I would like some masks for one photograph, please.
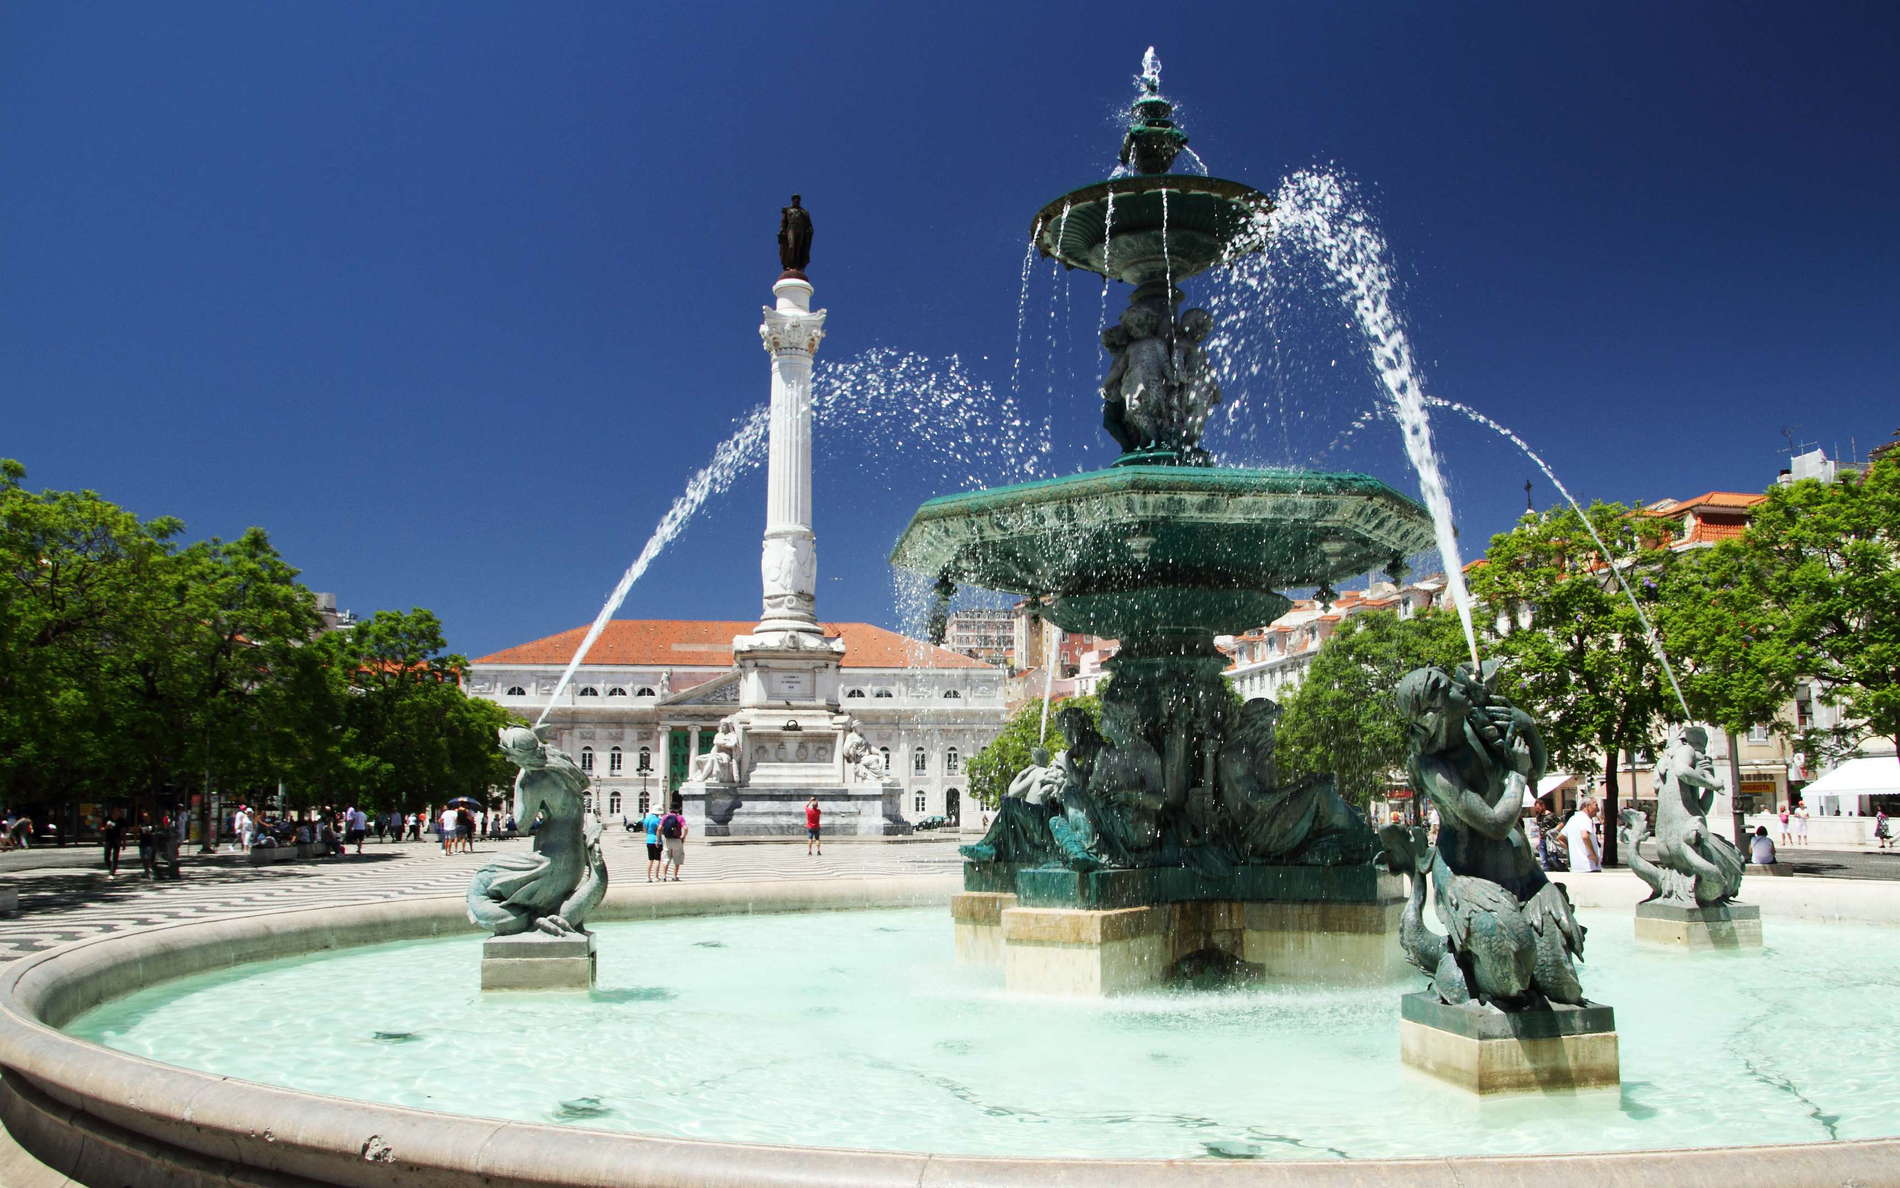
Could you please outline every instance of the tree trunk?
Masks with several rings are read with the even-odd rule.
[[[1731,799],[1731,815],[1732,835],[1736,846],[1745,855],[1749,852],[1746,837],[1747,831],[1741,799],[1741,779],[1737,730],[1723,727],[1727,738],[1727,751],[1730,770],[1729,777],[1729,788]]]
[[[1618,750],[1613,747],[1606,751],[1605,770],[1605,792],[1599,818],[1603,827],[1603,865],[1606,869],[1616,864],[1618,859],[1618,815],[1619,799],[1618,776]]]

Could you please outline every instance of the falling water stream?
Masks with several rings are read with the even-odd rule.
[[[877,464],[935,467],[946,483],[969,490],[1003,474],[1030,479],[1040,474],[1051,448],[1050,422],[1024,417],[1014,395],[996,393],[965,370],[959,358],[937,359],[876,347],[843,362],[820,362],[814,372],[811,406],[815,428],[843,432],[854,445],[859,474],[874,474]],[[543,725],[601,634],[652,562],[675,540],[708,500],[728,490],[739,476],[759,465],[765,455],[770,410],[760,405],[741,417],[735,430],[715,447],[711,460],[693,475],[607,597],[535,722]]]
[[[1643,626],[1646,640],[1660,662],[1683,714],[1683,721],[1691,721],[1692,717],[1672,666],[1644,609],[1625,579],[1620,567],[1610,560],[1614,555],[1598,533],[1582,506],[1545,460],[1516,433],[1487,415],[1459,402],[1437,397],[1426,397],[1426,404],[1460,413],[1474,422],[1494,431],[1514,445],[1543,472],[1557,490],[1577,513],[1579,519],[1597,546],[1599,556],[1605,559],[1612,574]]]

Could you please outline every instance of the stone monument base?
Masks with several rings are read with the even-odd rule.
[[[805,837],[805,804],[815,795],[820,802],[823,836],[895,836],[912,832],[900,809],[901,788],[868,785],[799,787],[743,787],[686,783],[678,791],[691,837]]]
[[[1475,1007],[1446,1005],[1427,991],[1402,996],[1401,1042],[1402,1058],[1407,1065],[1475,1094],[1571,1091],[1619,1086],[1620,1062],[1613,1008],[1597,1004],[1576,1007],[1553,1003],[1551,1010],[1510,1013]]]
[[[1731,903],[1704,908],[1657,901],[1638,903],[1635,912],[1635,937],[1642,942],[1671,945],[1693,949],[1758,949],[1763,945],[1759,905]]]
[[[1380,984],[1402,977],[1407,967],[1395,938],[1404,901],[1388,894],[1355,901],[1205,899],[1111,908],[1023,905],[1028,897],[1002,891],[967,891],[954,897],[951,906],[958,961],[1002,967],[1008,991],[1061,996],[1105,996],[1149,990],[1166,982],[1184,959],[1217,952],[1263,979],[1329,984]]]
[[[538,932],[488,938],[484,943],[481,967],[481,990],[591,990],[595,984],[597,960],[594,935],[556,937]]]

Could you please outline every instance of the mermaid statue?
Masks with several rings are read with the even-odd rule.
[[[556,937],[586,935],[583,919],[603,898],[609,881],[600,845],[601,826],[585,806],[583,795],[589,781],[569,756],[546,745],[545,728],[514,727],[499,730],[499,747],[520,770],[515,785],[515,814],[524,824],[542,815],[529,853],[505,855],[477,872],[466,895],[470,920],[501,936],[537,931]]]
[[[1429,845],[1423,831],[1390,826],[1379,833],[1392,869],[1412,876],[1411,896],[1401,920],[1400,940],[1409,961],[1427,974],[1440,1001],[1450,1004],[1476,1003],[1509,1012],[1546,1008],[1549,1003],[1584,1004],[1573,960],[1581,958],[1585,929],[1576,922],[1563,887],[1547,880],[1519,826],[1525,792],[1542,777],[1548,756],[1533,719],[1491,688],[1497,668],[1489,662],[1481,669],[1423,667],[1405,675],[1394,694],[1411,733],[1410,772],[1415,788],[1430,797],[1442,821],[1435,845]],[[1441,937],[1424,926],[1423,905],[1428,880],[1436,914],[1449,933]]]
[[[1740,889],[1745,864],[1739,850],[1726,839],[1709,831],[1707,817],[1719,782],[1707,751],[1707,731],[1698,726],[1689,726],[1658,762],[1657,860],[1653,862],[1639,853],[1646,826],[1642,813],[1627,809],[1622,817],[1632,832],[1628,850],[1630,868],[1652,889],[1648,899],[1703,909],[1730,902]]]

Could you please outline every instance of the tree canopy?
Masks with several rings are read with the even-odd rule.
[[[1845,474],[1835,482],[1804,480],[1772,487],[1739,541],[1720,550],[1721,580],[1729,585],[1739,612],[1736,622],[1749,650],[1763,649],[1759,664],[1786,679],[1812,681],[1820,701],[1842,708],[1844,725],[1822,750],[1842,750],[1867,732],[1890,740],[1900,750],[1900,455],[1888,454],[1859,475]]]
[[[182,544],[183,523],[169,516],[146,521],[92,492],[31,491],[20,463],[0,460],[0,795],[7,805],[51,809],[84,802],[169,808],[203,787],[240,793],[282,788],[291,804],[358,802],[381,809],[413,807],[508,781],[493,733],[508,717],[497,706],[463,696],[458,680],[466,661],[446,653],[439,622],[428,611],[382,612],[352,630],[322,633],[314,597],[259,527],[237,537]]]
[[[1503,686],[1540,724],[1554,764],[1582,771],[1601,763],[1605,789],[1605,819],[1618,819],[1618,753],[1654,749],[1661,722],[1680,713],[1642,613],[1618,583],[1612,565],[1645,575],[1663,559],[1653,525],[1624,504],[1596,502],[1580,514],[1571,508],[1525,517],[1511,530],[1493,537],[1485,561],[1470,573],[1472,595],[1494,616],[1492,653],[1507,662]],[[1615,829],[1606,830],[1606,860],[1615,861]],[[1642,599],[1652,587],[1631,583]]]
[[[1467,658],[1458,617],[1446,611],[1429,611],[1403,620],[1390,611],[1367,611],[1344,619],[1314,657],[1304,680],[1285,702],[1277,736],[1280,769],[1289,776],[1330,773],[1341,796],[1361,807],[1388,790],[1405,768],[1408,740],[1406,727],[1391,694],[1403,674],[1426,664],[1449,668]]]

